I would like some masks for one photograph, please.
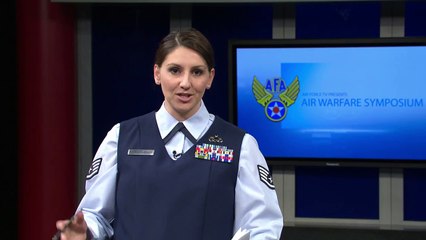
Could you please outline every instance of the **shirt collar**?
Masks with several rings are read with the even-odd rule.
[[[205,106],[203,101],[201,101],[201,105],[198,111],[191,117],[183,122],[185,126],[192,135],[198,140],[201,136],[201,135],[208,126],[209,121],[210,117],[208,110]],[[162,106],[160,108],[156,113],[156,119],[161,136],[163,138],[169,133],[178,122],[171,114],[167,111],[163,102]]]

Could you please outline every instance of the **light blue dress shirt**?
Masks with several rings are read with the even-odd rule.
[[[234,233],[241,229],[249,230],[251,240],[279,240],[283,226],[283,216],[281,212],[275,190],[270,188],[260,180],[258,165],[268,169],[265,159],[260,151],[256,140],[250,134],[246,133],[243,139],[240,156],[238,173],[235,191],[235,212]],[[117,168],[117,147],[120,125],[117,124],[108,132],[93,159],[102,159],[98,173],[86,181],[86,192],[76,211],[82,210],[87,224],[95,239],[107,239],[113,235],[113,229],[109,223],[113,220],[114,214],[115,192]],[[200,108],[196,114],[183,122],[185,126],[196,139],[200,139],[208,130],[214,120],[214,116],[208,112],[202,101]],[[179,131],[165,146],[171,158],[179,162],[179,158],[173,158],[173,152],[186,152],[194,144]],[[178,121],[168,113],[163,104],[155,114],[162,139],[171,131]]]

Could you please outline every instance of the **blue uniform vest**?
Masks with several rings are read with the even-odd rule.
[[[114,239],[119,240],[226,240],[232,239],[234,220],[235,188],[238,171],[239,158],[242,140],[245,133],[240,129],[216,116],[212,125],[202,138],[176,161],[172,160],[167,153],[156,122],[154,112],[125,121],[120,124],[120,131],[118,145],[116,198],[114,228]],[[233,150],[233,161],[229,163],[195,158],[195,148],[203,143],[218,145]],[[139,154],[140,155],[128,154],[129,149],[154,151],[153,155]]]

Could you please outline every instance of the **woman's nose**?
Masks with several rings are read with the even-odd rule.
[[[180,82],[180,86],[183,88],[189,88],[190,86],[190,74],[188,73],[184,73],[186,74],[183,74]]]

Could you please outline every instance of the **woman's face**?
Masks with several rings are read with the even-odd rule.
[[[204,94],[205,90],[210,88],[215,74],[214,68],[209,71],[205,61],[197,52],[185,47],[178,47],[167,55],[161,67],[156,64],[154,66],[154,77],[156,85],[161,85],[162,91],[165,98],[165,106],[168,112],[179,121],[186,120],[197,112],[200,106],[201,100]]]

